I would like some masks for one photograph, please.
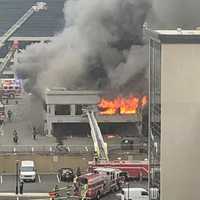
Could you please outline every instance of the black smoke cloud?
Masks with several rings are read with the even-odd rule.
[[[46,43],[34,44],[27,47],[18,57],[19,62],[15,64],[15,68],[19,77],[25,79],[25,88],[29,91],[36,91],[42,94],[46,88],[59,87],[63,87],[71,89],[79,88],[96,89],[103,89],[120,87],[125,84],[144,69],[147,64],[147,59],[143,56],[146,49],[143,43],[143,36],[142,32],[147,13],[151,5],[150,0],[72,0],[68,0],[65,4],[64,11],[66,24],[63,32],[56,35],[50,43]]]

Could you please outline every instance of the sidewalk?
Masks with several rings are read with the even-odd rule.
[[[13,113],[13,117],[12,122],[10,122],[6,121],[2,128],[0,130],[0,145],[9,145],[13,146],[24,145],[30,146],[41,145],[53,145],[57,144],[56,139],[57,138],[38,135],[36,140],[33,139],[32,130],[32,124],[34,124],[30,121],[30,117],[28,116],[31,112],[30,107],[30,101],[29,96],[25,96],[25,97],[19,100],[18,104],[14,104],[16,103],[12,100],[11,102],[10,100],[8,105],[5,105],[6,111],[11,110]],[[13,141],[13,133],[14,129],[16,129],[18,133],[19,141],[17,145]]]

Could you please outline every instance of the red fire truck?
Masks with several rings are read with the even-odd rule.
[[[75,196],[79,198],[80,196],[82,199],[85,191],[85,198],[88,199],[100,199],[102,195],[104,195],[109,192],[111,191],[120,189],[119,183],[120,178],[119,175],[120,171],[118,170],[113,169],[109,168],[110,169],[102,168],[98,168],[93,172],[95,173],[90,173],[83,175],[78,178],[77,179],[77,191],[75,191]],[[87,185],[87,189],[84,189],[84,186]]]
[[[86,109],[83,111],[87,114],[89,122],[91,129],[91,134],[94,144],[95,153],[94,157],[94,161],[92,161],[88,163],[90,171],[98,167],[109,168],[119,169],[120,170],[126,174],[127,178],[140,178],[138,179],[147,178],[148,176],[148,161],[136,161],[132,162],[124,160],[110,161],[109,161],[107,145],[104,141],[103,138],[101,131],[99,127],[93,110],[91,109]]]
[[[105,186],[106,185],[108,181],[108,177],[106,175],[102,175],[94,173],[90,173],[83,175],[78,178],[77,181],[77,189],[75,192],[75,196],[82,198],[83,198],[83,194],[85,197],[87,199],[100,199],[101,196],[106,193]],[[87,188],[85,190],[84,187],[86,184],[87,186]],[[85,195],[84,195],[84,191],[87,194]]]
[[[20,96],[22,93],[22,84],[21,80],[11,79],[3,79],[5,80],[1,80],[1,84],[0,91],[1,95],[5,97],[14,98],[17,96]]]
[[[99,167],[95,168],[93,172],[96,173],[105,175],[109,176],[109,184],[110,190],[115,191],[121,190],[120,189],[121,187],[124,182],[125,179],[124,174],[121,170],[112,168],[102,167]]]
[[[94,169],[98,167],[111,168],[117,169],[122,170],[120,171],[127,173],[123,175],[128,177],[126,178],[147,179],[148,177],[148,162],[146,161],[133,161],[135,162],[126,161],[122,160],[124,161],[116,160],[118,161],[110,161],[103,163],[103,162],[101,163],[89,162],[89,168]]]

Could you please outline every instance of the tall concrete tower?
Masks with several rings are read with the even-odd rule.
[[[199,200],[200,173],[199,169],[200,165],[200,30],[184,30],[178,29],[176,30],[146,31],[149,38],[149,65],[150,85],[149,92],[150,98],[149,109],[149,156],[150,168],[149,187],[160,187],[160,200]]]

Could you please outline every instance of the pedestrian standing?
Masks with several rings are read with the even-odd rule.
[[[11,122],[12,118],[12,111],[10,110],[7,111],[8,120]]]
[[[18,134],[16,130],[14,130],[13,133],[13,141],[16,145],[18,142]]]
[[[80,167],[77,167],[76,171],[76,175],[77,177],[81,176],[81,172]]]
[[[0,119],[0,135],[3,136],[4,135],[3,130],[4,120],[2,119]]]
[[[33,139],[36,140],[37,132],[36,127],[33,127]]]
[[[77,181],[78,177],[76,175],[73,180],[74,192],[77,192],[79,188],[78,189],[78,185]]]
[[[81,200],[85,200],[86,198],[86,197],[88,190],[88,183],[86,183],[82,185],[81,194]]]

